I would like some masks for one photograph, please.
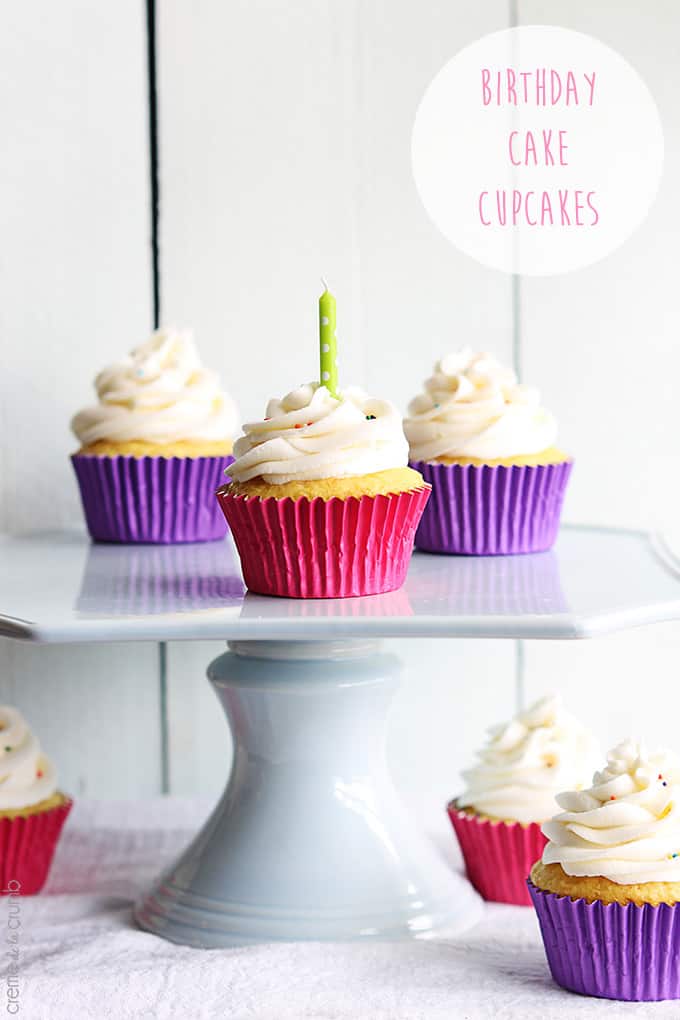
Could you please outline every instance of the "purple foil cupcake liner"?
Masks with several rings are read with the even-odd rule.
[[[586,995],[626,1001],[653,1001],[680,998],[680,916],[676,905],[605,904],[599,901],[591,903],[542,891],[529,880],[527,884],[538,917],[550,971],[556,983],[568,990]]]
[[[231,456],[185,458],[74,455],[71,459],[77,476],[87,526],[93,540],[103,542],[167,544],[210,541],[225,538],[227,526],[214,494],[225,481],[225,469],[234,461]]]
[[[556,539],[565,491],[572,469],[572,461],[542,466],[496,466],[450,465],[433,462],[413,462],[410,466],[419,471],[432,486],[432,493],[416,533],[415,546],[421,550],[439,553],[465,555],[500,555],[539,552],[550,549]]]

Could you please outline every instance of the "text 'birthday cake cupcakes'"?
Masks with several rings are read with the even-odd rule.
[[[264,420],[246,425],[234,448],[235,460],[229,471],[232,481],[217,494],[239,552],[245,581],[250,590],[263,594],[304,598],[322,598],[366,595],[395,590],[403,583],[413,547],[414,533],[430,491],[419,473],[407,467],[407,446],[398,412],[389,402],[370,398],[357,389],[338,390],[335,363],[335,301],[326,291],[321,300],[321,377],[325,382],[302,385],[281,399],[270,400]]]
[[[581,994],[632,1001],[680,998],[680,758],[668,751],[649,754],[640,743],[629,739],[608,753],[606,767],[595,775],[590,789],[562,793],[556,798],[562,811],[542,827],[548,841],[541,860],[534,865],[528,885],[538,916],[550,969],[556,983]]]
[[[237,423],[234,404],[222,390],[217,375],[203,368],[190,333],[168,329],[155,332],[152,337],[120,362],[103,370],[95,380],[99,403],[76,414],[71,426],[82,446],[72,459],[79,484],[85,517],[93,540],[112,542],[171,543],[204,541],[222,538],[227,533],[224,520],[215,504],[214,495],[232,458],[232,437]]]
[[[542,699],[506,724],[492,728],[487,745],[479,752],[479,763],[462,775],[467,785],[464,793],[449,804],[448,813],[462,850],[468,878],[486,900],[530,906],[526,879],[533,864],[542,853],[546,840],[540,825],[554,814],[557,794],[566,787],[586,786],[590,781],[597,758],[597,744],[587,729],[565,710],[558,696],[553,695]]]
[[[427,551],[452,554],[495,555],[543,551],[554,545],[565,491],[573,461],[556,447],[557,427],[554,417],[541,406],[537,390],[518,383],[514,371],[499,364],[492,356],[465,350],[449,355],[436,364],[433,376],[426,381],[424,391],[411,402],[403,425],[410,445],[410,462],[434,488],[416,536],[416,547]]]
[[[51,762],[44,754],[37,739],[18,710],[7,706],[0,707],[0,893],[28,895],[39,892],[45,883],[61,831],[72,805],[71,799],[58,791],[55,771]]]

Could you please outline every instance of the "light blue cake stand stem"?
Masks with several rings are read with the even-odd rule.
[[[138,905],[135,916],[142,927],[179,943],[205,948],[282,940],[429,938],[451,934],[475,924],[482,912],[479,899],[465,879],[451,869],[408,817],[391,782],[385,758],[385,727],[388,708],[398,682],[399,660],[380,652],[376,641],[344,641],[335,642],[239,641],[210,665],[208,675],[228,717],[234,740],[233,768],[225,793],[202,830],[178,860]]]

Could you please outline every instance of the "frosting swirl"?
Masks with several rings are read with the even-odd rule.
[[[412,399],[403,425],[410,445],[410,461],[425,461],[448,457],[492,460],[541,453],[554,445],[557,435],[557,425],[553,416],[540,405],[539,390],[518,383],[515,373],[502,365],[488,353],[475,353],[467,347],[459,352],[448,355],[436,363],[433,375],[424,383],[424,392]]]
[[[629,738],[608,753],[606,767],[594,775],[591,788],[582,791],[562,793],[556,799],[563,811],[542,827],[548,841],[542,859],[544,864],[559,863],[567,875],[603,877],[622,885],[652,882],[680,882],[680,757],[663,749],[649,754],[642,743]]]
[[[260,478],[276,485],[293,481],[358,476],[407,466],[408,449],[398,412],[390,402],[369,398],[360,389],[348,388],[335,399],[325,386],[310,382],[291,391],[281,399],[269,400],[264,421],[243,425],[243,434],[234,445],[235,462],[229,468],[229,476],[238,483]]]
[[[486,746],[478,753],[479,763],[462,774],[467,788],[457,800],[458,808],[470,807],[478,812],[495,818],[519,821],[526,824],[545,820],[555,814],[556,794],[568,784],[577,788],[588,783],[597,753],[597,746],[592,735],[563,706],[559,696],[553,695],[540,700],[527,710],[519,713],[509,722],[491,729]]]
[[[236,410],[231,400],[222,390],[216,374],[203,368],[190,332],[171,329],[160,329],[121,361],[106,368],[97,375],[95,382],[99,404],[81,411],[72,419],[71,427],[83,446],[102,440],[121,441],[142,440],[160,444],[183,440],[227,441],[233,434],[236,426]]]
[[[20,712],[16,708],[0,705],[0,810],[14,810],[32,806],[52,796],[57,791],[57,780],[54,768],[49,759],[42,753],[41,746]]]

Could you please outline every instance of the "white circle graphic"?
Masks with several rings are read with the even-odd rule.
[[[618,53],[590,36],[553,26],[526,26],[487,35],[460,52],[439,72],[426,91],[416,115],[412,140],[412,166],[417,189],[430,218],[454,245],[483,264],[504,271],[540,276],[568,272],[592,264],[618,248],[645,218],[656,195],[663,169],[664,143],[660,117],[652,95],[639,74]]]

